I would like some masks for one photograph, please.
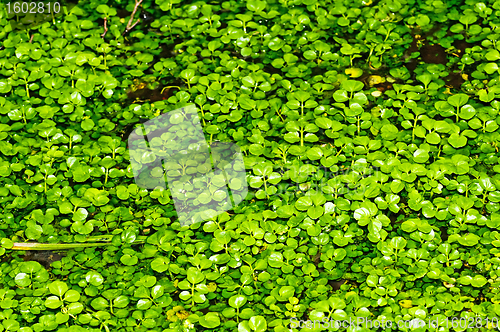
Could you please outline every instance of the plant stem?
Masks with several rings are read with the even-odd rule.
[[[336,155],[337,157],[342,151],[342,147],[343,149],[344,145],[342,145]]]
[[[417,123],[418,117],[419,116],[415,116],[415,119],[412,131],[412,140],[414,140],[415,139],[415,135],[414,131]]]
[[[22,243],[14,243],[12,248],[9,249],[14,250],[63,250],[79,248],[96,247],[103,246],[112,245],[111,240],[114,235],[104,235],[102,236],[96,236],[88,237],[87,240],[94,241],[109,241],[107,242],[95,242],[73,243],[61,243],[57,244],[47,243],[28,242]],[[141,244],[145,242],[147,236],[139,236],[133,244]]]
[[[72,249],[79,248],[94,247],[110,245],[113,243],[65,243],[61,244],[39,243],[31,243],[14,243],[11,249],[14,250],[57,250]]]

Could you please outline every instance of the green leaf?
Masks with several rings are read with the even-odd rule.
[[[493,62],[489,62],[491,63],[488,63],[483,67],[484,71],[488,74],[492,74],[498,71],[499,68],[497,64]]]
[[[495,49],[491,49],[486,53],[485,58],[489,61],[495,61],[500,59],[500,53],[499,51]]]
[[[79,208],[73,215],[72,220],[75,221],[82,221],[86,220],[86,219],[88,215],[88,211],[84,208]]]
[[[283,264],[283,255],[279,252],[274,252],[270,254],[268,258],[268,262],[270,266],[276,268],[280,268]]]
[[[220,325],[220,319],[218,313],[213,312],[209,312],[204,316],[202,316],[199,320],[199,322],[203,327],[211,329],[216,327]]]
[[[311,197],[307,196],[303,196],[305,197],[301,197],[296,201],[295,206],[295,208],[300,211],[304,211],[306,210],[312,205],[312,201]]]
[[[480,275],[476,275],[471,282],[471,285],[475,287],[481,287],[485,286],[488,282],[486,278],[484,276]]]
[[[103,276],[98,272],[96,271],[89,271],[85,276],[85,280],[92,285],[97,287],[103,284],[104,280]]]
[[[252,316],[249,320],[249,321],[240,322],[238,326],[238,332],[263,332],[267,331],[267,323],[264,317],[262,316]]]
[[[469,98],[468,95],[461,93],[450,96],[447,100],[448,102],[448,103],[453,106],[458,108],[459,107],[465,105],[468,101]]]
[[[127,266],[129,266],[136,265],[138,262],[138,257],[134,255],[126,254],[120,258],[120,262]]]
[[[390,244],[393,248],[400,250],[404,249],[407,243],[407,241],[402,237],[396,237],[391,239]]]
[[[48,287],[50,292],[53,294],[58,296],[61,297],[68,291],[68,287],[66,283],[61,281],[57,281],[59,280],[52,282]]]
[[[247,297],[244,295],[235,295],[229,298],[229,305],[234,308],[237,309],[241,308],[247,301]]]
[[[197,284],[202,282],[205,278],[204,274],[196,268],[192,267],[193,268],[189,268],[187,274],[187,280],[192,284]]]
[[[480,237],[475,234],[469,233],[464,236],[459,237],[458,240],[459,243],[465,246],[475,246],[478,242],[480,238]]]
[[[19,287],[23,288],[28,286],[31,284],[31,280],[30,276],[26,273],[18,273],[15,278],[15,282]]]
[[[426,141],[431,144],[433,144],[435,145],[440,143],[441,141],[441,139],[438,133],[437,132],[433,132],[426,135]]]
[[[448,141],[452,147],[457,148],[464,147],[467,143],[467,139],[465,136],[457,134],[458,133],[454,133],[452,134],[451,134],[448,140]]]
[[[67,291],[64,296],[64,301],[73,302],[77,302],[80,298],[80,294],[78,291],[71,289]]]
[[[276,51],[277,51],[282,48],[281,47],[285,45],[285,42],[279,38],[277,36],[269,41],[268,46],[271,50]]]
[[[107,310],[107,309],[109,305],[108,301],[102,297],[97,297],[92,300],[90,304],[95,310]]]
[[[404,221],[401,225],[401,229],[406,232],[412,232],[417,229],[417,224],[412,220],[406,220],[408,221]]]
[[[427,150],[420,149],[416,149],[413,155],[413,160],[417,163],[426,163],[429,158],[429,154]]]

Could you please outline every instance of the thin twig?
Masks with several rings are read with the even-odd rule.
[[[102,35],[100,36],[103,38],[104,38],[108,30],[107,23],[107,17],[105,17],[104,20],[104,31]]]
[[[34,36],[34,34],[32,34],[30,38],[29,44],[30,43],[32,43]]]
[[[124,35],[127,33],[137,25],[140,21],[140,19],[137,19],[133,24],[135,13],[136,15],[137,10],[141,4],[142,4],[143,0],[135,0],[135,5],[132,13],[127,25],[126,29],[123,33],[122,35]]]

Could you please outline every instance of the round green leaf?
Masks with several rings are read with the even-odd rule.
[[[244,295],[235,295],[229,298],[229,305],[234,308],[237,309],[241,308],[247,301],[247,297]]]
[[[218,313],[213,312],[209,312],[204,316],[202,316],[199,320],[199,322],[203,327],[212,329],[220,325],[220,319]]]

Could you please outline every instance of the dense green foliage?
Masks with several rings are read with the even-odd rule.
[[[279,0],[217,1],[145,0],[131,21],[134,2],[125,0],[86,0],[71,8],[71,12],[25,31],[12,30],[3,3],[0,7],[0,156],[0,331],[140,331],[290,331],[290,319],[346,319],[359,317],[390,321],[452,317],[478,318],[473,326],[500,315],[500,180],[498,163],[500,134],[500,44],[500,2],[484,0],[450,1],[416,0]],[[193,102],[197,106],[208,141],[236,142],[242,149],[248,174],[249,196],[234,209],[202,224],[180,226],[168,189],[141,190],[134,182],[127,146],[127,135],[140,123]],[[45,257],[14,250],[14,242],[78,243],[111,240],[108,246],[61,251]]]

